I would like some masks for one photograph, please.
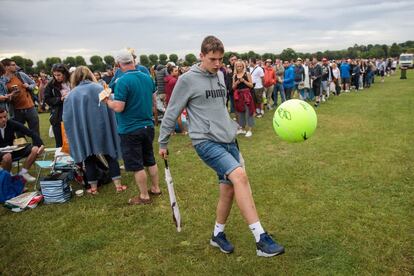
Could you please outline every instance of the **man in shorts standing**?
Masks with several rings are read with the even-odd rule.
[[[109,108],[115,110],[118,126],[118,130],[121,140],[121,148],[126,171],[134,171],[134,177],[140,191],[139,195],[130,199],[128,203],[136,205],[147,204],[152,202],[150,195],[160,195],[158,170],[153,153],[154,125],[152,118],[153,110],[155,107],[153,94],[154,90],[154,85],[152,80],[149,75],[136,70],[133,56],[129,52],[125,51],[117,56],[115,61],[119,66],[123,74],[117,81],[115,88],[114,99],[108,98],[105,100]],[[147,189],[147,175],[145,171],[145,166],[147,168],[152,182],[152,186],[150,190]]]
[[[182,75],[178,80],[161,126],[159,139],[160,147],[159,153],[163,159],[167,158],[167,148],[170,134],[174,128],[176,119],[185,107],[188,113],[189,135],[200,158],[218,174],[220,194],[216,214],[216,222],[210,242],[212,246],[218,247],[223,253],[232,253],[234,249],[233,245],[228,241],[224,232],[225,225],[230,212],[234,197],[243,217],[248,224],[255,238],[258,256],[270,257],[284,253],[284,248],[276,243],[264,230],[260,222],[252,195],[247,175],[241,163],[239,150],[236,143],[237,124],[231,119],[226,108],[226,88],[224,84],[224,76],[219,70],[223,59],[224,47],[221,41],[213,36],[207,36],[202,42],[200,55],[201,63],[192,66],[189,72]]]

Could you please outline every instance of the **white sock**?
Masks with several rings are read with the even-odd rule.
[[[220,232],[224,232],[225,224],[219,224],[217,221],[215,224],[214,231],[213,235],[216,237]]]
[[[28,172],[28,170],[24,168],[23,167],[19,173],[19,175],[20,175],[24,174]]]
[[[262,226],[261,225],[260,221],[256,221],[258,222],[249,225],[249,227],[253,234],[255,238],[256,242],[259,242],[261,233],[262,234],[265,233],[265,232]]]

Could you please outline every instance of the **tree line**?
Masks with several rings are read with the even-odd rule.
[[[394,43],[390,46],[383,44],[355,45],[346,49],[333,51],[327,50],[323,52],[319,51],[315,53],[305,53],[297,52],[291,48],[286,48],[279,54],[269,53],[259,54],[253,51],[245,53],[229,52],[225,52],[224,57],[224,63],[228,63],[229,57],[234,54],[240,58],[246,60],[250,58],[263,59],[270,59],[274,60],[277,58],[284,60],[291,60],[300,57],[303,59],[315,57],[319,60],[325,57],[329,59],[356,58],[379,58],[396,57],[403,53],[414,53],[414,41],[407,41],[403,43]],[[30,74],[37,73],[43,70],[49,73],[54,63],[63,63],[70,67],[83,65],[87,66],[93,71],[105,71],[108,66],[114,66],[114,57],[110,55],[102,56],[94,55],[89,58],[90,65],[86,61],[82,56],[73,57],[69,56],[64,59],[57,57],[49,57],[44,60],[38,61],[35,67],[32,60],[19,56],[15,56],[11,57],[24,71]],[[140,55],[139,60],[140,64],[147,67],[159,64],[165,65],[169,61],[182,65],[188,66],[197,62],[197,57],[192,53],[188,53],[183,59],[179,59],[178,54],[160,54]]]

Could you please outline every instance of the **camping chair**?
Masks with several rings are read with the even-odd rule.
[[[42,170],[47,169],[51,172],[62,171],[71,171],[76,169],[76,166],[73,160],[70,156],[66,154],[62,154],[62,153],[56,156],[55,156],[53,160],[45,160],[47,155],[47,154],[52,152],[54,153],[56,152],[56,148],[51,148],[46,151],[46,148],[43,160],[35,161],[36,166],[38,167],[38,171],[34,188],[35,190],[39,181]]]

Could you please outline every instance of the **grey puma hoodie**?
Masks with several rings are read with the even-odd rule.
[[[226,88],[223,74],[219,71],[215,74],[205,71],[197,64],[191,67],[189,71],[181,76],[178,80],[175,86],[160,128],[160,135],[158,141],[161,148],[166,149],[171,132],[175,129],[176,120],[184,108],[187,108],[188,118],[188,130],[193,146],[207,140],[224,143],[230,143],[235,141],[237,129],[237,125],[230,117],[226,107]]]

